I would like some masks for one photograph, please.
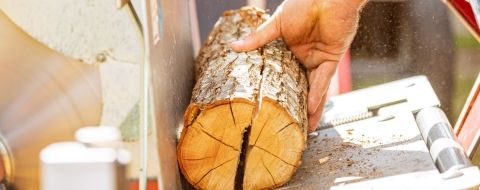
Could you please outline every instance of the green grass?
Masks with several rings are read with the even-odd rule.
[[[471,35],[462,35],[460,36],[455,36],[455,44],[457,48],[480,48],[480,43]]]
[[[473,86],[475,81],[475,77],[466,77],[466,78],[456,76],[454,82],[454,91],[452,101],[452,114],[454,117],[452,118],[452,122],[455,122],[459,115],[462,110],[468,96]],[[454,125],[454,123],[451,124]]]

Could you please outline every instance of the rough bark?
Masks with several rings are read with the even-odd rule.
[[[304,69],[281,40],[277,40],[257,50],[243,53],[237,53],[230,49],[230,43],[249,34],[269,16],[262,11],[251,7],[245,7],[239,10],[228,11],[219,19],[199,55],[196,66],[197,82],[193,90],[191,103],[185,114],[184,125],[177,152],[180,169],[190,183],[198,189],[232,189],[236,188],[251,189],[261,189],[277,187],[287,182],[291,177],[300,164],[301,156],[305,146],[307,121],[306,116],[306,102],[307,84]]]

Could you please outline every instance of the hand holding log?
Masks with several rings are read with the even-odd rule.
[[[281,40],[276,40],[256,50],[239,53],[230,49],[230,43],[248,35],[258,26],[267,19],[268,15],[262,11],[252,7],[246,7],[239,10],[225,12],[216,24],[207,41],[201,50],[196,65],[197,82],[193,90],[191,103],[187,109],[184,119],[184,126],[178,146],[177,153],[180,169],[190,183],[198,189],[232,189],[236,188],[251,189],[267,189],[280,186],[288,181],[300,164],[302,152],[305,148],[306,132],[308,127],[307,120],[306,100],[308,86],[305,74],[305,70]]]

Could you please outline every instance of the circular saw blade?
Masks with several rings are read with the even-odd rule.
[[[3,139],[2,145],[8,151],[2,151],[2,165],[7,175],[4,180],[16,189],[40,189],[39,153],[42,148],[51,143],[59,141],[73,140],[74,131],[82,126],[99,124],[102,106],[100,79],[98,67],[82,63],[66,57],[44,46],[29,36],[8,19],[6,15],[0,11],[0,38],[2,42],[0,46],[0,84],[2,92],[0,96],[0,133]]]

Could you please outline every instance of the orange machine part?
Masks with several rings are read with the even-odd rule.
[[[148,179],[147,181],[146,190],[158,190],[158,185],[157,180],[152,179]],[[128,190],[137,190],[141,189],[139,187],[139,181],[137,180],[133,180],[135,181],[131,181],[129,184]]]
[[[474,142],[478,133],[480,129],[480,100],[476,99],[478,98],[478,89],[477,91],[477,95],[472,101],[461,125],[461,127],[457,135],[458,140],[462,145],[465,150],[469,150],[470,146],[475,146],[476,142]],[[473,150],[474,153],[477,150]]]
[[[463,147],[467,153],[467,155],[471,158],[476,155],[476,153],[478,146],[480,127],[480,102],[479,98],[480,90],[480,74],[475,83],[464,107],[462,113],[458,119],[457,123],[454,130],[458,140]]]
[[[461,21],[465,24],[470,31],[477,39],[478,40],[480,40],[480,28],[477,23],[472,8],[469,3],[465,0],[444,0],[444,1],[454,14],[458,16]]]

